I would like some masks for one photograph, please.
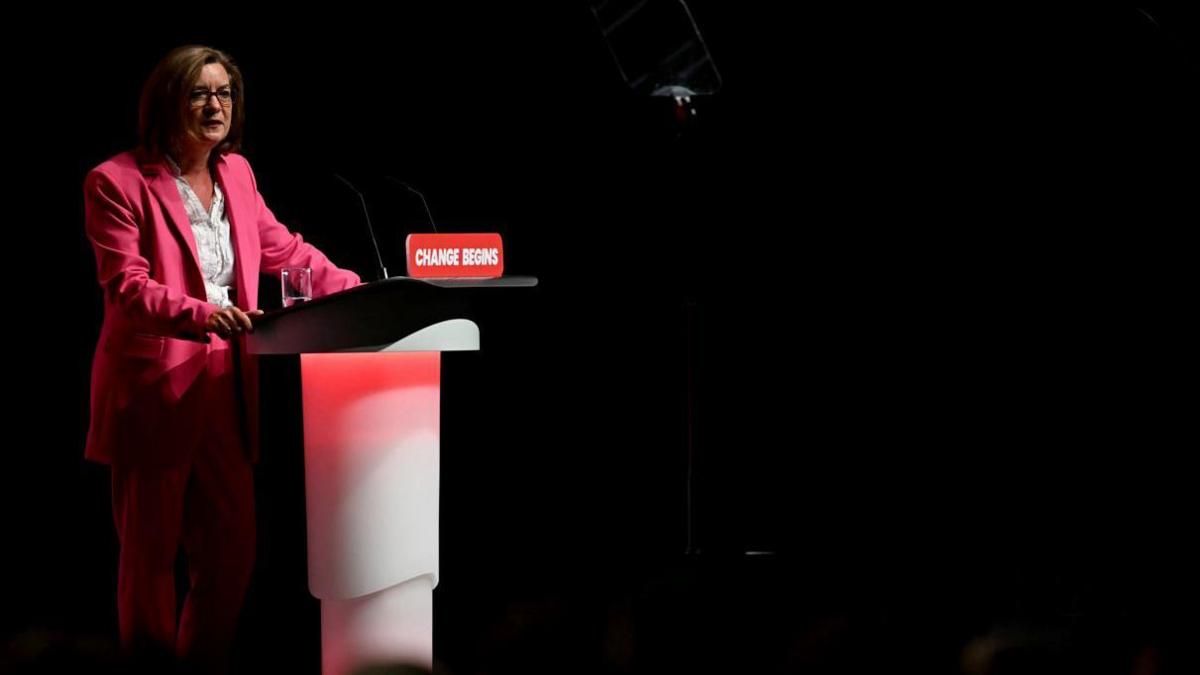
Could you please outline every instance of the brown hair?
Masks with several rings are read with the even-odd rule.
[[[190,113],[189,94],[205,65],[216,63],[222,65],[230,77],[230,84],[235,93],[229,132],[212,153],[211,159],[240,149],[244,122],[245,96],[241,73],[231,57],[219,50],[201,45],[189,45],[174,49],[157,64],[143,86],[139,104],[139,147],[155,158],[173,150],[174,145],[185,131],[187,118]]]

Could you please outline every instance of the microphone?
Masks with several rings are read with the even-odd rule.
[[[425,198],[423,194],[405,182],[398,179],[393,176],[387,175],[385,178],[404,187],[405,188],[415,194],[421,199],[427,214],[431,227],[436,235],[438,231],[432,215]]]
[[[372,227],[366,203],[363,194],[350,183],[347,179],[334,172],[333,176],[348,187],[359,197],[368,229],[375,251],[381,274],[381,281],[389,278],[387,270],[382,260],[379,249],[377,239]]]

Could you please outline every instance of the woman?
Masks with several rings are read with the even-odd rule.
[[[255,545],[252,463],[257,460],[257,371],[240,338],[253,327],[259,274],[277,275],[283,267],[311,267],[313,292],[317,297],[361,284],[358,275],[334,266],[322,253],[278,222],[257,191],[254,175],[239,150],[246,100],[240,71],[226,54],[204,46],[187,46],[172,51],[158,64],[143,87],[139,112],[140,147],[112,158],[89,172],[85,182],[85,228],[94,247],[105,312],[92,372],[91,417],[85,457],[111,465],[113,514],[119,541],[118,618],[122,645],[138,653],[159,652],[209,670],[222,670],[252,569]],[[174,563],[180,543],[188,558],[190,586],[177,628]]]

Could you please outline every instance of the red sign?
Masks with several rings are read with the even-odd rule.
[[[407,275],[416,278],[497,278],[503,275],[503,245],[499,233],[477,233],[473,234],[411,234],[406,238]]]

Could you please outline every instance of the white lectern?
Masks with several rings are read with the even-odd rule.
[[[341,675],[367,664],[404,662],[432,667],[432,592],[438,581],[438,534],[440,375],[441,352],[479,350],[479,330],[473,312],[507,288],[536,286],[536,278],[516,277],[482,280],[422,280],[400,277],[372,283],[259,317],[246,341],[250,354],[300,354],[303,410],[309,583],[311,593],[321,601],[322,674]]]

